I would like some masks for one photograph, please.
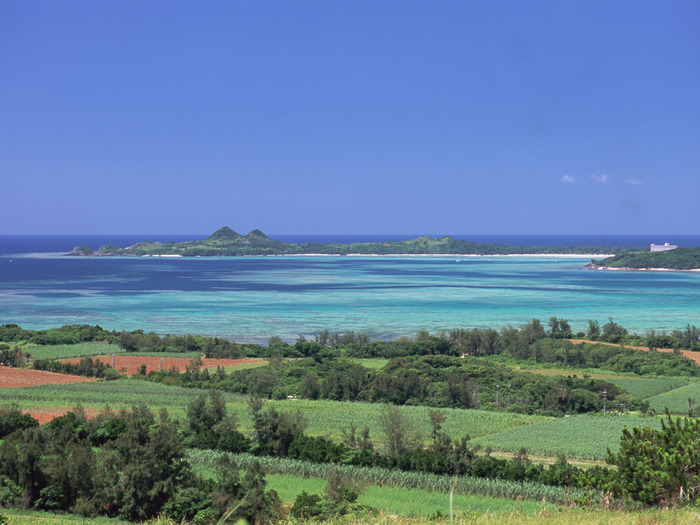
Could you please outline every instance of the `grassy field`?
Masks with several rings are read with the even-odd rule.
[[[279,409],[300,410],[309,423],[308,430],[311,435],[329,435],[336,440],[342,438],[342,430],[353,423],[359,430],[367,424],[373,441],[381,443],[383,437],[378,421],[382,405],[366,403],[300,400],[266,401]],[[471,410],[451,409],[439,409],[448,416],[442,430],[455,439],[468,434],[473,437],[481,436],[515,427],[549,420],[545,417]],[[427,407],[404,406],[400,408],[411,423],[411,427],[418,431],[426,438],[430,431]],[[239,421],[245,429],[253,428],[248,414],[247,399],[242,396],[231,398],[228,407],[239,415]]]
[[[30,345],[23,349],[37,359],[51,359],[81,357],[101,355],[121,354],[125,352],[117,345],[104,343],[88,342],[69,345],[52,345],[40,346]]]
[[[228,373],[238,370],[250,369],[259,368],[264,366],[268,366],[269,363],[266,361],[257,362],[240,364],[232,366],[223,366],[224,370]]]
[[[364,486],[358,502],[364,505],[370,506],[384,513],[415,517],[425,517],[438,514],[449,515],[449,493],[370,484]],[[513,499],[489,497],[478,495],[458,495],[453,496],[453,508],[457,517],[466,517],[475,514],[517,512],[526,515],[534,515],[550,505],[537,501],[525,500],[517,501]],[[304,478],[290,475],[272,474],[266,476],[269,488],[276,490],[284,503],[291,505],[298,494],[304,491],[311,494],[323,494],[327,482],[321,478]]]
[[[486,497],[504,498],[515,500],[570,504],[575,498],[585,495],[581,489],[565,487],[555,487],[529,482],[520,482],[464,476],[456,480],[450,475],[440,475],[418,472],[407,472],[376,467],[361,467],[349,465],[336,465],[320,464],[283,458],[267,457],[257,457],[247,454],[232,454],[231,456],[240,468],[247,468],[255,461],[259,462],[262,470],[268,474],[293,476],[305,479],[326,479],[332,471],[336,471],[348,480],[366,486],[374,485],[399,489],[418,489],[426,491],[448,494],[454,483],[454,493],[466,496],[478,495]],[[223,453],[206,450],[189,450],[188,457],[195,470],[204,476],[212,476],[217,462]]]
[[[35,359],[65,359],[79,357],[84,357],[118,355],[149,356],[164,357],[175,357],[194,358],[202,355],[202,352],[126,352],[117,345],[113,344],[93,342],[85,342],[71,345],[47,345],[43,346],[35,345],[27,345],[22,347],[22,349],[32,355]]]
[[[651,408],[662,414],[667,407],[673,413],[688,415],[688,399],[693,400],[693,410],[700,408],[700,381],[695,381],[684,386],[655,396],[648,399]]]
[[[379,369],[384,367],[391,359],[379,358],[359,358],[357,359],[353,359],[353,361],[369,369]]]
[[[0,389],[0,404],[17,403],[24,409],[28,410],[46,407],[72,407],[79,403],[86,408],[101,409],[108,405],[113,408],[128,407],[143,402],[154,410],[165,408],[175,417],[182,417],[189,402],[205,391],[174,387],[133,379],[121,379],[116,381],[100,381],[92,383],[30,387],[15,389]],[[378,421],[381,405],[375,404],[327,401],[295,400],[265,401],[278,409],[300,410],[308,421],[308,432],[313,435],[328,435],[336,439],[342,438],[342,430],[352,423],[359,429],[369,426],[372,439],[380,444],[383,438]],[[448,415],[443,428],[451,437],[458,438],[466,434],[476,437],[517,427],[547,421],[545,417],[460,409],[439,409]],[[228,410],[238,416],[243,431],[252,431],[246,396],[225,394]],[[400,407],[415,428],[427,438],[430,428],[426,407]]]
[[[569,459],[575,458],[601,460],[606,458],[607,447],[614,451],[618,450],[621,432],[624,427],[649,426],[660,428],[661,420],[657,418],[644,418],[636,416],[609,415],[605,417],[600,416],[580,415],[554,419],[537,424],[523,426],[477,438],[475,442],[495,449],[516,452],[523,446],[530,455],[556,456],[563,453]]]
[[[612,383],[624,389],[632,395],[641,399],[647,399],[662,393],[685,386],[689,383],[689,379],[680,377],[640,378],[621,377],[608,380]]]
[[[627,374],[620,374],[613,372],[605,372],[595,369],[552,368],[529,368],[526,366],[520,365],[515,365],[513,368],[524,372],[528,372],[540,375],[549,376],[575,376],[580,378],[584,378],[608,380],[629,377],[631,377]]]
[[[30,410],[45,407],[73,407],[80,403],[83,407],[100,410],[108,405],[113,408],[129,407],[142,402],[155,411],[165,407],[173,416],[184,415],[187,405],[193,397],[204,391],[174,387],[132,379],[121,379],[116,381],[101,381],[86,383],[17,388],[8,388],[0,389],[0,406],[15,402],[23,409]]]

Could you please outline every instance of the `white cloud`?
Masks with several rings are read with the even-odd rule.
[[[629,178],[625,180],[626,183],[632,185],[641,185],[645,184],[645,182],[637,179]]]
[[[609,179],[608,175],[591,175],[591,177],[596,183],[601,184],[605,184],[607,183]]]
[[[564,183],[573,183],[575,180],[576,179],[572,176],[568,175],[563,175],[561,179],[561,182]]]

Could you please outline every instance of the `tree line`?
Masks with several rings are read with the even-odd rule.
[[[611,318],[602,325],[596,320],[589,320],[585,330],[574,333],[568,320],[551,316],[545,324],[537,318],[520,326],[507,326],[500,329],[464,328],[438,332],[432,336],[427,331],[419,331],[413,339],[403,337],[392,341],[373,340],[365,333],[350,331],[341,333],[324,330],[309,338],[301,335],[293,344],[273,335],[266,345],[239,343],[218,337],[204,337],[196,335],[162,335],[141,330],[116,332],[104,329],[98,325],[71,325],[43,330],[26,330],[15,324],[0,325],[0,344],[25,343],[40,345],[78,344],[84,342],[100,342],[116,344],[127,352],[202,352],[206,357],[219,358],[260,357],[282,354],[286,357],[304,357],[315,352],[314,348],[324,347],[347,350],[357,356],[374,357],[391,357],[432,354],[457,355],[464,353],[471,355],[494,355],[520,338],[521,343],[528,344],[541,339],[561,339],[584,338],[595,341],[655,348],[667,348],[700,351],[700,328],[687,324],[685,328],[668,331],[651,330],[643,335],[631,333]]]

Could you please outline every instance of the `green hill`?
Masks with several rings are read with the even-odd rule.
[[[537,253],[542,254],[570,254],[617,253],[634,248],[628,247],[585,246],[517,246],[471,242],[446,236],[435,238],[428,236],[422,236],[412,240],[346,244],[334,243],[314,243],[296,244],[273,240],[257,228],[244,236],[228,227],[223,227],[204,239],[178,243],[174,242],[164,243],[148,241],[143,241],[129,247],[121,248],[111,245],[105,245],[95,252],[85,246],[77,247],[67,255],[77,256],[225,256],[315,254],[343,255],[354,254],[380,255],[415,254],[428,255],[453,254],[457,255],[476,254],[480,255],[521,254]]]
[[[676,249],[658,252],[639,252],[621,253],[605,259],[596,261],[592,261],[591,266],[598,268],[655,269],[689,270],[700,269],[700,248],[678,248]]]

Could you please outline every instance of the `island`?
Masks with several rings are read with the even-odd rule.
[[[600,260],[592,260],[588,266],[593,269],[628,270],[682,271],[691,271],[700,270],[700,248],[677,248],[661,251],[631,252],[619,253],[614,256]]]
[[[128,247],[122,248],[112,245],[105,245],[96,250],[83,246],[76,246],[67,256],[134,256],[149,257],[257,256],[300,255],[516,255],[537,254],[542,255],[553,254],[571,255],[614,254],[640,249],[637,247],[583,246],[522,246],[476,242],[455,239],[449,236],[444,236],[437,238],[426,236],[401,241],[341,243],[290,243],[272,239],[256,228],[244,236],[227,227],[223,227],[205,239],[182,242],[160,242],[144,241]]]

